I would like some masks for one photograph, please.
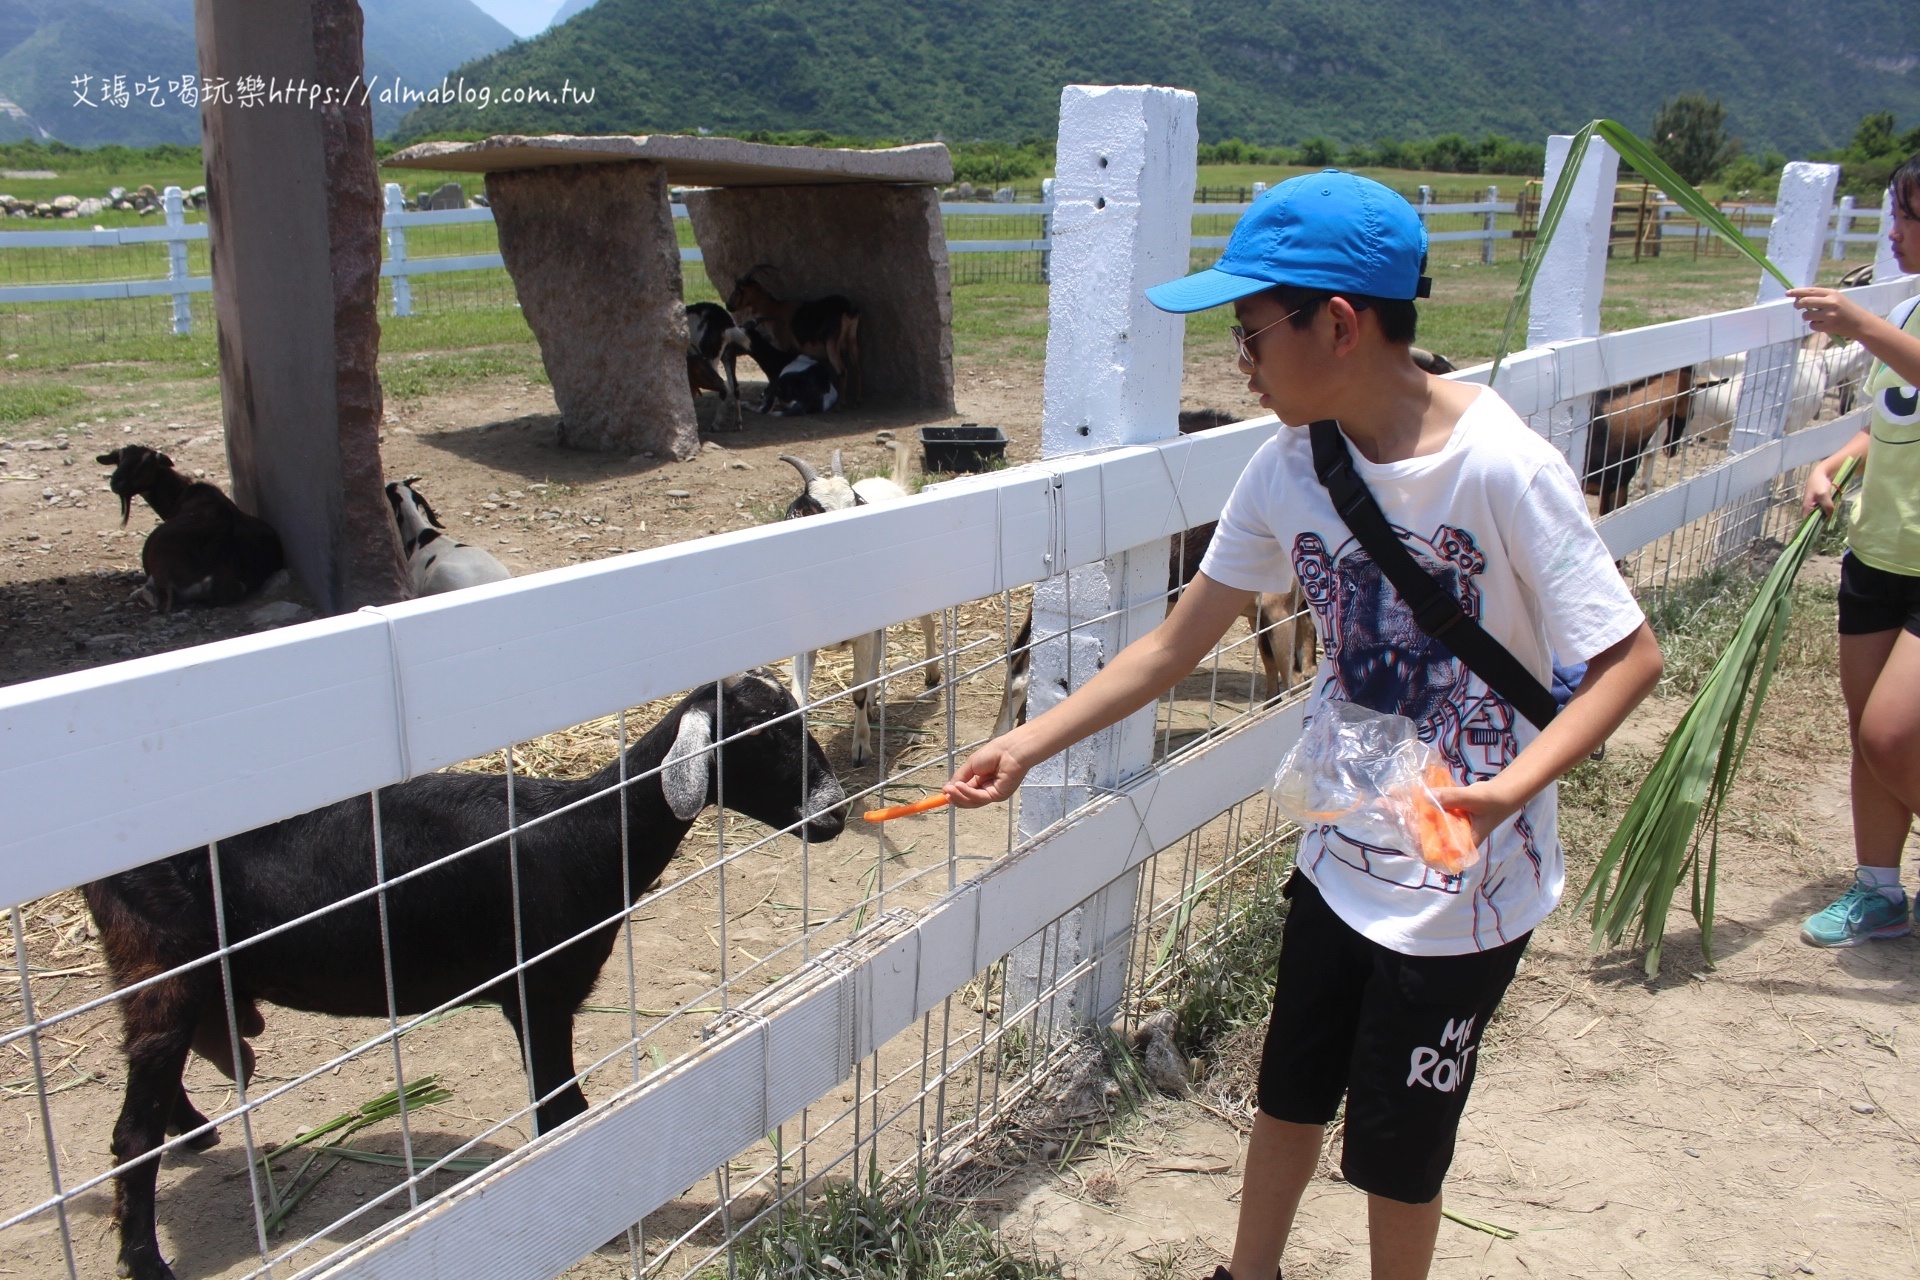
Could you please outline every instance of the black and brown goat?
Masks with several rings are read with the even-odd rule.
[[[861,314],[856,304],[838,293],[806,301],[783,300],[772,291],[770,279],[775,269],[764,264],[753,267],[737,281],[727,300],[727,308],[741,324],[761,327],[769,343],[780,351],[807,355],[831,369],[840,404],[851,405],[859,401],[862,389],[859,338]]]
[[[123,527],[129,522],[132,498],[141,496],[162,520],[143,544],[142,565],[148,577],[137,596],[164,613],[180,603],[231,605],[251,594],[285,563],[279,535],[265,521],[244,512],[217,486],[182,475],[167,455],[141,445],[129,445],[97,457],[99,464],[115,467],[108,485],[120,497]]]
[[[1685,367],[1656,376],[1640,379],[1594,394],[1583,474],[1585,491],[1600,498],[1600,515],[1608,514],[1623,504],[1644,457],[1664,430],[1669,453],[1685,437],[1692,400],[1692,368]]]
[[[573,1063],[572,1021],[609,955],[628,907],[665,869],[698,813],[723,795],[727,807],[776,829],[802,828],[812,840],[832,840],[843,830],[845,795],[818,743],[805,732],[783,682],[760,670],[704,686],[685,698],[626,752],[624,792],[618,759],[583,781],[517,779],[512,802],[519,830],[510,855],[508,787],[500,776],[455,772],[423,775],[379,792],[380,845],[376,846],[369,798],[350,799],[220,841],[218,859],[241,1061],[236,1065],[220,966],[197,962],[217,952],[212,865],[205,846],[84,886],[117,987],[154,979],[122,1002],[128,1081],[111,1148],[122,1169],[115,1187],[122,1273],[136,1280],[172,1280],[154,1234],[157,1151],[170,1131],[197,1148],[212,1144],[215,1132],[182,1091],[187,1053],[197,1051],[230,1076],[252,1067],[245,1038],[264,1029],[257,1002],[348,1018],[410,1015],[481,998],[499,1003],[530,1064],[538,1130],[547,1132],[587,1109]],[[469,853],[376,894],[325,910],[376,886],[377,857],[392,881],[463,850]],[[542,956],[516,978],[516,956]],[[314,918],[270,937],[260,935],[311,914]]]
[[[720,412],[725,413],[730,406],[733,430],[743,429],[739,399],[736,368],[739,355],[750,350],[748,338],[727,309],[716,303],[701,302],[685,305],[685,316],[688,332],[687,363],[690,393],[696,398],[704,391],[716,391],[721,397]],[[720,429],[720,415],[716,413],[713,429]]]

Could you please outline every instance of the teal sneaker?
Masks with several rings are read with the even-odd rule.
[[[1813,946],[1827,948],[1856,946],[1875,939],[1888,939],[1906,936],[1912,932],[1911,909],[1904,893],[1899,903],[1890,902],[1879,889],[1856,880],[1840,899],[1803,922],[1801,940]]]

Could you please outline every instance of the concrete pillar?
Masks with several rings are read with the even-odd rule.
[[[1175,437],[1183,362],[1184,320],[1151,307],[1143,290],[1187,273],[1197,146],[1197,98],[1190,92],[1165,88],[1069,86],[1063,89],[1054,191],[1052,278],[1042,434],[1044,458]],[[1083,683],[1130,642],[1152,630],[1164,615],[1169,543],[1163,538],[1039,584],[1034,593],[1034,635],[1056,637],[1034,646],[1029,713],[1037,717]],[[1009,965],[1010,994],[1017,1003],[1085,959],[1106,956],[1052,1011],[1052,1021],[1104,1023],[1123,996],[1127,956],[1123,940],[1133,924],[1139,874],[1131,873],[1095,895],[1061,922],[1057,948],[1031,941],[1016,951]],[[1021,791],[1019,825],[1023,835],[1035,834],[1095,796],[1151,766],[1155,709],[1151,707],[1032,769]]]
[[[207,99],[201,109],[226,441],[236,501],[277,528],[292,571],[323,612],[403,599],[409,592],[398,537],[384,494],[378,435],[383,410],[377,373],[380,198],[369,106],[349,103],[347,90],[362,74],[362,16],[356,0],[195,0],[195,23],[201,79],[237,84],[242,76],[333,87],[334,104]]]
[[[1800,287],[1814,282],[1831,223],[1835,193],[1841,172],[1840,165],[1797,161],[1788,163],[1783,169],[1775,212],[1766,243],[1766,255]],[[1764,303],[1785,297],[1785,287],[1769,273],[1761,272],[1755,302]]]
[[[937,189],[931,185],[839,184],[711,188],[687,192],[684,199],[709,279],[724,301],[740,278],[757,265],[772,265],[776,293],[789,300],[841,294],[861,310],[859,351],[863,402],[911,406],[949,415],[953,410],[951,277]]]
[[[1591,140],[1554,238],[1546,248],[1532,291],[1527,340],[1529,346],[1598,336],[1618,165],[1618,153],[1597,137]],[[1586,399],[1532,415],[1531,424],[1565,454],[1577,473],[1584,476],[1590,404]],[[1563,177],[1572,142],[1571,135],[1555,135],[1548,138],[1541,204],[1543,212]]]
[[[1831,215],[1833,198],[1840,171],[1838,165],[1790,162],[1783,171],[1776,209],[1766,247],[1767,256],[1786,273],[1796,286],[1811,284],[1816,277]],[[1748,354],[1728,452],[1738,455],[1773,440],[1783,432],[1791,400],[1793,376],[1800,348],[1799,342],[1787,342]],[[1762,271],[1756,301],[1762,304],[1785,297],[1785,287],[1770,274]]]
[[[1788,275],[1796,287],[1814,283],[1825,247],[1840,170],[1840,165],[1792,162],[1784,167],[1766,249],[1767,256]],[[1748,352],[1728,448],[1731,455],[1743,454],[1783,435],[1795,396],[1796,374],[1802,350],[1800,342],[1791,341]],[[1761,532],[1766,509],[1775,486],[1763,487],[1723,528],[1721,554],[1735,553]],[[1769,273],[1761,272],[1756,301],[1762,304],[1785,297],[1786,288]],[[1804,397],[1817,392],[1804,381],[1797,391]]]
[[[560,443],[566,447],[611,452],[645,452],[684,460],[698,452],[699,440],[685,364],[686,335],[680,262],[663,165],[650,161],[620,161],[487,172],[486,191],[495,215],[499,246],[527,322],[538,342],[561,417]]]
[[[1903,274],[1893,252],[1889,237],[1894,223],[1893,191],[1890,187],[1883,195],[1879,227],[1880,237],[1877,243],[1872,274],[1874,282],[1883,282]]]

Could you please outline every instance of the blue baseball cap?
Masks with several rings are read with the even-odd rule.
[[[1371,179],[1330,168],[1281,182],[1254,201],[1236,225],[1222,257],[1211,269],[1146,289],[1146,297],[1154,306],[1169,312],[1193,312],[1227,304],[1279,284],[1387,299],[1429,297],[1431,282],[1424,274],[1428,244],[1427,230],[1405,197]]]

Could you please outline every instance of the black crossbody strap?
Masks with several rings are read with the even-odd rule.
[[[1456,599],[1430,574],[1423,570],[1392,529],[1374,496],[1355,470],[1347,444],[1335,420],[1322,420],[1309,425],[1316,477],[1326,489],[1338,514],[1409,608],[1423,633],[1441,642],[1487,685],[1536,727],[1544,728],[1557,714],[1560,707],[1549,690],[1473,618],[1465,613]]]

